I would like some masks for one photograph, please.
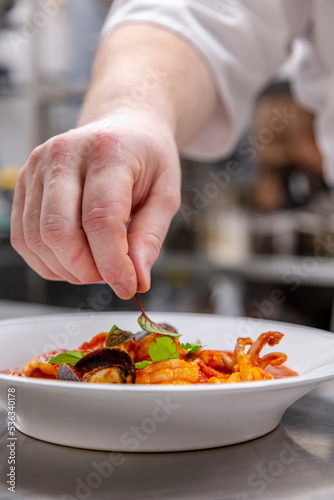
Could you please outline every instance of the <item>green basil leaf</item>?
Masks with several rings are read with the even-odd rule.
[[[81,351],[69,351],[67,352],[58,354],[53,358],[48,361],[49,364],[59,364],[66,363],[72,365],[70,366],[75,366],[75,365],[81,358],[85,356],[85,354],[80,352]]]

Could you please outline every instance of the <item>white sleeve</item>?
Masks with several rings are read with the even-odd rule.
[[[274,75],[278,67],[287,57],[292,39],[304,29],[309,2],[304,0],[295,0],[292,8],[290,0],[129,0],[115,0],[107,18],[102,34],[123,23],[136,22],[151,23],[168,29],[185,39],[202,55],[211,69],[220,95],[220,104],[202,129],[181,152],[187,156],[198,160],[209,161],[216,160],[230,153],[250,120],[255,97],[261,89]]]

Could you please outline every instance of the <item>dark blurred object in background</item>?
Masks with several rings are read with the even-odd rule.
[[[314,117],[310,112],[300,107],[292,97],[289,82],[280,82],[271,85],[262,93],[258,100],[252,130],[257,141],[257,156],[256,161],[257,173],[254,177],[250,200],[255,209],[264,212],[269,212],[308,204],[316,192],[325,188],[322,172],[322,159],[315,138],[313,129]]]
[[[0,65],[0,92],[7,92],[11,89],[10,73],[9,69],[5,66]],[[0,0],[0,30],[4,20],[5,14],[14,6],[15,2],[15,0]]]
[[[14,6],[15,2],[15,0],[0,0],[0,16],[4,15],[6,13]]]

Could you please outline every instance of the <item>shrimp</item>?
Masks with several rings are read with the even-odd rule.
[[[148,351],[153,342],[155,342],[157,338],[163,337],[165,335],[157,333],[153,333],[151,334],[146,336],[137,343],[136,350],[135,361],[138,362],[145,360],[149,360],[151,359]]]
[[[197,361],[188,362],[178,359],[173,359],[165,361],[157,362],[139,370],[136,373],[136,384],[189,384],[196,383],[199,377],[199,372],[200,370]]]

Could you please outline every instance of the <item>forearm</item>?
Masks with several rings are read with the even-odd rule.
[[[215,107],[218,99],[212,75],[202,57],[189,45],[177,36],[164,29],[142,24],[129,24],[116,29],[102,40],[95,62],[91,84],[85,99],[79,123],[81,125],[112,116],[114,120],[121,122],[132,113],[144,113],[163,124],[168,126],[172,131],[179,147],[185,145],[207,120]]]

